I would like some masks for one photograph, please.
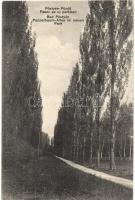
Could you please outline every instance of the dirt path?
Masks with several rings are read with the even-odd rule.
[[[85,173],[96,176],[97,177],[105,180],[110,181],[117,184],[121,185],[128,188],[133,189],[133,181],[128,179],[123,178],[110,175],[103,172],[97,171],[83,166],[75,163],[71,161],[64,159],[60,157],[56,157],[61,160],[62,160],[62,161],[76,169],[77,169]]]

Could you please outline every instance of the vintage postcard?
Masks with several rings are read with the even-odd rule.
[[[133,0],[112,0],[68,1],[64,1],[3,1],[2,4],[2,200],[133,200],[133,27]]]

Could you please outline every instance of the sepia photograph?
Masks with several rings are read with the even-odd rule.
[[[132,0],[68,0],[59,1],[53,0],[37,1],[5,1],[1,3],[2,9],[2,143],[2,163],[1,178],[2,185],[1,200],[133,200],[133,146],[134,141],[133,130],[133,111],[134,107],[133,96],[133,78],[134,71],[133,64],[134,12]]]

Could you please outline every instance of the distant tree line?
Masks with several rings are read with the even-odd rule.
[[[44,132],[42,132],[41,137],[41,145],[40,150],[41,148],[41,154],[43,155],[47,153],[48,154],[49,153],[53,153],[54,145],[53,138],[50,138],[48,134]]]
[[[3,65],[2,70],[2,103],[3,125],[3,151],[6,155],[8,150],[10,153],[12,148],[21,147],[21,139],[18,145],[18,138],[21,138],[28,143],[35,147],[39,145],[40,134],[41,134],[42,119],[41,115],[42,105],[40,93],[40,84],[37,76],[38,66],[37,55],[35,52],[35,35],[32,35],[31,31],[31,27],[29,25],[28,9],[26,3],[23,1],[8,2],[3,2],[2,7],[2,15],[3,13],[2,22],[3,27],[2,32],[3,36],[2,43],[2,52],[3,56],[2,65]],[[17,148],[14,152],[18,152]]]
[[[129,157],[130,160],[132,158],[133,120],[133,107],[132,102],[125,102],[123,101],[130,71],[132,63],[132,51],[133,43],[132,39],[133,19],[133,7],[131,1],[89,1],[89,12],[86,17],[86,22],[83,33],[80,38],[80,52],[81,58],[79,64],[77,63],[73,71],[68,90],[64,93],[61,107],[59,110],[57,122],[54,132],[54,147],[56,155],[75,161],[93,163],[95,157],[97,165],[99,168],[101,159],[110,159],[110,168],[115,170],[115,155],[121,159]]]

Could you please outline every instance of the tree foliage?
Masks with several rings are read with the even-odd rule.
[[[2,8],[3,14],[3,39],[2,43],[3,63],[2,81],[3,85],[2,87],[3,91],[2,93],[3,101],[3,144],[3,148],[14,147],[13,142],[17,141],[16,137],[22,138],[36,148],[39,143],[39,137],[41,133],[42,120],[41,115],[41,105],[40,86],[37,75],[38,66],[37,55],[35,52],[35,36],[32,37],[31,28],[28,24],[29,22],[28,11],[26,3],[21,1],[19,2],[3,2]]]
[[[94,157],[96,157],[98,168],[100,165],[100,159],[107,157],[110,159],[110,165],[111,169],[115,169],[115,163],[114,156],[120,156],[121,152],[117,149],[120,142],[122,146],[122,150],[127,152],[121,154],[123,159],[125,154],[129,157],[129,150],[131,155],[131,145],[129,145],[129,135],[132,135],[132,118],[131,111],[128,116],[126,109],[132,109],[132,104],[127,103],[123,104],[122,100],[124,97],[130,69],[132,64],[131,60],[132,58],[132,47],[133,43],[132,38],[132,32],[133,16],[132,3],[129,1],[89,1],[89,12],[86,17],[86,22],[83,33],[80,38],[80,48],[81,62],[74,68],[69,87],[63,98],[62,105],[60,109],[54,135],[54,145],[56,153],[68,159],[79,161],[92,163]],[[125,127],[126,123],[121,126],[119,125],[124,114],[124,120],[129,121],[128,128]],[[123,143],[120,135],[125,138]],[[64,103],[68,101],[68,106]],[[126,151],[124,146],[126,142]]]

